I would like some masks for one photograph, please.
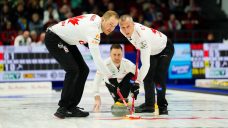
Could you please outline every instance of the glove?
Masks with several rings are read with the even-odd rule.
[[[131,91],[133,94],[136,101],[137,98],[138,93],[139,95],[139,87],[140,89],[139,83],[134,83],[136,82],[132,83]]]
[[[117,88],[119,84],[118,85],[117,78],[110,78],[106,80],[105,81],[106,85],[110,92],[113,93],[117,91]]]

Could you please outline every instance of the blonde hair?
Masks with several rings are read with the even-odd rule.
[[[117,18],[115,19],[119,19],[119,15],[114,11],[106,11],[103,15],[102,17],[106,20],[112,17]]]
[[[120,16],[119,20],[120,22],[128,20],[132,22],[133,22],[133,18],[129,15],[125,14],[125,15]]]

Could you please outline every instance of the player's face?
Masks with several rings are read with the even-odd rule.
[[[111,51],[110,55],[112,60],[115,64],[120,64],[122,59],[122,50],[120,49],[113,48]]]
[[[129,20],[124,20],[126,21],[122,21],[119,23],[121,31],[123,35],[129,38],[131,37],[134,30],[134,23],[133,22]]]
[[[110,17],[110,18],[106,20],[104,19],[103,19],[101,24],[102,26],[101,27],[103,32],[107,35],[109,35],[115,28],[118,24],[118,19],[117,19],[114,17]]]

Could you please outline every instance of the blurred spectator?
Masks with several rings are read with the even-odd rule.
[[[208,33],[206,42],[215,42],[215,35],[211,32],[209,33]]]
[[[14,13],[14,17],[13,15],[14,20],[13,23],[16,23],[17,29],[18,30],[26,30],[28,28],[27,11],[25,11],[24,6],[24,4],[22,3],[18,3],[16,7],[16,9]]]
[[[45,25],[44,23],[44,30],[45,30],[49,27],[57,23],[58,23],[58,21],[54,19],[52,15],[50,15],[50,17],[48,21],[48,23],[47,21]]]
[[[102,16],[102,12],[109,10],[114,10],[120,14],[130,14],[134,19],[136,21],[147,26],[152,27],[161,31],[174,30],[188,30],[206,28],[204,29],[213,28],[213,25],[211,25],[213,21],[209,22],[207,15],[213,13],[207,12],[206,6],[203,8],[199,5],[204,2],[193,0],[131,0],[127,1],[117,0],[1,0],[0,5],[0,39],[3,45],[7,45],[14,44],[14,40],[20,31],[30,30],[31,31],[35,30],[38,35],[44,31],[50,26],[57,23],[61,20],[64,20],[75,15],[80,15],[84,13],[94,13]],[[203,41],[207,40],[207,33],[205,33],[202,38]],[[198,33],[193,33],[197,36],[202,36]],[[205,11],[201,10],[205,8]]]
[[[29,18],[31,18],[30,20],[32,20],[32,15],[35,13],[37,13],[39,15],[40,19],[43,19],[43,7],[42,9],[39,3],[39,0],[29,0],[27,4],[27,9],[29,10],[27,10],[29,13]]]
[[[72,12],[74,16],[81,15],[83,11],[82,8],[81,4],[82,6],[82,1],[85,1],[83,0],[70,0],[70,7],[71,5]]]
[[[169,6],[170,10],[174,12],[181,11],[182,11],[183,5],[183,0],[169,0]]]
[[[14,42],[14,46],[26,46],[31,44],[31,38],[28,36],[30,35],[29,31],[24,31],[22,35],[18,35],[16,38]]]
[[[43,24],[45,24],[51,20],[53,19],[49,19],[52,18],[54,19],[52,20],[59,21],[59,15],[57,10],[53,8],[53,6],[52,5],[48,5],[47,8],[48,9],[44,11],[44,15]]]
[[[37,32],[33,30],[33,31],[30,32],[31,42],[34,43],[38,42],[38,36]]]
[[[166,23],[163,19],[163,17],[162,13],[158,13],[157,16],[156,20],[157,18],[157,20],[152,23],[152,28],[156,29],[162,32],[167,32],[168,31],[168,27],[167,22]]]
[[[108,5],[110,1],[111,0],[100,0],[99,5],[99,9],[102,13],[108,10]]]
[[[47,9],[51,6],[53,9],[54,10],[58,10],[58,6],[55,1],[54,3],[53,0],[43,0],[45,1],[44,6],[45,11]]]
[[[186,13],[190,11],[195,13],[195,12],[199,14],[201,10],[201,8],[196,4],[194,0],[189,0],[189,5],[185,7],[185,10],[184,10]]]
[[[157,14],[157,12],[155,4],[153,4],[151,3],[148,8],[147,10],[146,8],[145,15],[145,20],[149,22],[150,23],[151,23],[156,20]]]
[[[17,31],[14,31],[16,30],[12,27],[12,23],[9,21],[7,21],[4,26],[3,29],[5,31],[1,32],[0,36],[1,40],[3,43],[3,45],[10,45],[14,44],[14,40],[17,35]]]
[[[1,0],[0,2],[0,6],[2,3],[2,5],[6,4],[10,4],[10,1],[8,0]]]
[[[142,24],[148,27],[152,26],[151,25],[151,22],[149,22],[144,19],[144,15],[141,13],[138,18],[138,23]]]
[[[12,8],[16,8],[18,5],[19,4],[25,5],[23,4],[25,4],[24,0],[13,0],[9,3],[12,3]],[[8,1],[10,0],[5,0]]]
[[[189,30],[191,30],[197,28],[198,24],[199,24],[199,20],[195,18],[192,16],[192,12],[188,11],[190,12],[187,12],[187,17],[182,20],[181,23],[183,28]]]
[[[120,14],[125,14],[126,12],[126,4],[129,4],[125,2],[124,2],[121,0],[114,0],[112,1],[114,4],[115,11],[119,12],[117,13]]]
[[[111,10],[114,11],[115,10],[115,6],[113,2],[109,2],[107,8],[107,10]]]
[[[71,2],[70,1],[72,0],[56,0],[54,1],[57,5],[58,10],[59,9],[64,5],[70,6],[68,7],[71,8]]]
[[[80,7],[82,0],[70,0],[70,4],[72,9],[75,9]]]
[[[170,11],[169,6],[168,8],[165,2],[161,2],[160,5],[160,9],[159,9],[162,14],[163,14],[163,18],[164,20],[168,20],[169,19]]]
[[[170,31],[174,31],[182,29],[181,28],[181,22],[180,24],[179,20],[176,19],[175,14],[171,14],[170,17],[170,19],[168,21],[168,28]]]
[[[39,5],[41,8],[43,13],[44,10],[45,2],[47,0],[39,0]],[[42,17],[42,19],[43,19],[43,18]]]
[[[129,11],[129,15],[132,16],[133,20],[137,22],[139,21],[139,18],[140,12],[138,8],[136,6],[132,5],[131,7],[130,5]]]
[[[98,6],[94,6],[90,13],[95,14],[101,15],[102,12],[99,10]]]
[[[59,11],[60,21],[61,19],[61,21],[71,17],[73,16],[73,12],[72,14],[71,10],[70,6],[66,5],[68,4],[65,4],[63,5],[62,6]]]
[[[140,14],[138,19],[138,23],[146,25],[145,24],[145,23],[144,20],[145,22],[143,14]]]
[[[142,6],[142,11],[144,11],[148,9],[151,4],[151,2],[147,0],[137,0],[137,3]]]
[[[39,41],[37,43],[38,46],[44,45],[45,33],[46,32],[44,32],[40,34]]]
[[[29,30],[32,31],[36,31],[39,35],[43,30],[43,24],[40,18],[38,13],[33,13],[32,15],[32,19],[30,23],[29,24]]]
[[[8,5],[6,4],[4,4],[0,13],[0,25],[1,29],[0,29],[1,31],[3,27],[5,27],[7,21],[12,21],[11,17],[11,13]]]
[[[97,7],[96,2],[95,4],[95,0],[83,0],[82,3],[82,8],[84,11],[84,13],[91,13],[94,8]]]

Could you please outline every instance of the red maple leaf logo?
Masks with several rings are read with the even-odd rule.
[[[69,19],[68,22],[69,24],[69,22],[73,24],[73,25],[77,24],[78,26],[78,21],[83,18],[85,17],[81,15],[82,16],[77,16]]]

